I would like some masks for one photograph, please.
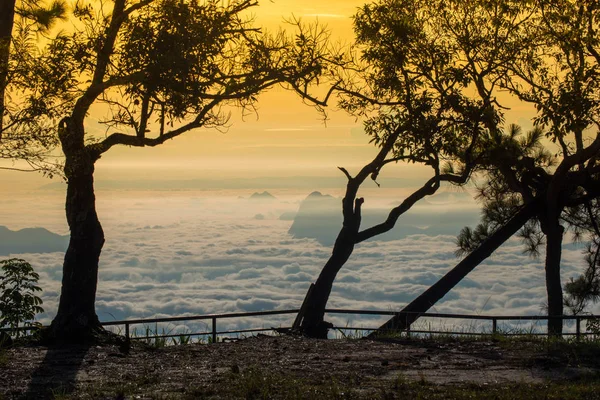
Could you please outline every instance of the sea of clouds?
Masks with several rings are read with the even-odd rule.
[[[106,242],[101,256],[97,300],[97,313],[102,321],[215,313],[241,312],[298,308],[311,282],[315,280],[331,252],[331,244],[340,226],[340,199],[335,196],[325,199],[320,221],[311,232],[298,209],[310,191],[276,189],[270,191],[277,199],[250,200],[251,189],[219,191],[100,190],[97,194],[99,215],[106,234]],[[455,255],[455,236],[464,225],[473,225],[478,219],[478,206],[466,192],[446,192],[428,199],[398,221],[397,234],[357,245],[352,257],[338,275],[329,303],[329,308],[399,310],[435,282],[459,261]],[[519,239],[512,239],[497,251],[432,308],[432,312],[473,314],[544,315],[545,294],[543,259],[534,259],[524,254]],[[62,235],[67,234],[62,191],[45,189],[0,199],[0,224],[14,230],[31,227],[43,227]],[[62,271],[63,252],[10,254],[28,260],[41,276],[45,313],[40,316],[41,323],[49,323],[57,309]],[[402,199],[398,191],[374,191],[365,198],[365,226],[386,217],[384,212]],[[288,316],[219,320],[219,330],[290,325],[294,315]],[[581,244],[564,247],[562,271],[564,281],[580,274],[584,267]],[[370,317],[330,315],[327,319],[340,326],[377,327],[385,317]],[[457,322],[430,320],[422,324],[436,323],[450,330],[490,329],[487,325],[457,326]],[[166,326],[167,331],[189,331],[203,328],[202,324],[181,323]],[[292,223],[303,225],[302,236],[289,233]],[[322,239],[332,235],[331,241]]]

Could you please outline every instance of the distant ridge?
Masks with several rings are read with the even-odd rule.
[[[382,241],[402,239],[408,236],[418,234],[433,236],[442,235],[450,235],[454,236],[459,233],[462,227],[476,225],[479,221],[479,212],[477,208],[461,210],[455,210],[433,205],[421,208],[416,207],[400,217],[394,229],[373,239]],[[333,244],[342,226],[342,199],[323,194],[317,191],[312,191],[300,204],[298,211],[288,232],[293,238],[312,238],[324,245],[329,246]],[[363,207],[361,228],[365,229],[385,221],[391,209],[371,209]],[[453,196],[441,196],[439,200],[444,201],[450,200]]]
[[[298,211],[288,232],[295,238],[315,238],[322,244],[329,245],[333,243],[340,228],[342,222],[341,207],[341,200],[328,195],[324,195],[318,191],[313,191],[300,203]]]
[[[252,200],[276,200],[276,197],[266,191],[265,191],[261,193],[256,192],[251,195],[249,199]]]
[[[56,234],[51,232],[44,228],[27,228],[16,231],[13,231],[4,226],[0,226],[0,256],[6,256],[10,254],[33,253],[64,252],[68,246],[69,237]]]

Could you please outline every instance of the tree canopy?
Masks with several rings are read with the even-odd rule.
[[[465,229],[458,239],[461,253],[491,254],[490,240],[510,220],[511,228],[502,230],[503,242],[517,222],[524,226],[521,233],[531,251],[538,251],[539,245],[546,244],[545,268],[549,316],[560,316],[564,312],[560,270],[561,248],[565,227],[577,235],[595,235],[595,214],[589,211],[598,195],[598,156],[599,152],[597,79],[598,67],[598,3],[593,1],[439,1],[382,0],[363,6],[355,17],[358,51],[363,67],[356,67],[361,79],[346,79],[346,97],[341,105],[353,114],[370,116],[365,129],[376,144],[394,151],[393,161],[420,162],[433,167],[438,178],[447,173],[479,177],[480,196],[484,202],[483,224],[475,230]],[[533,129],[523,136],[519,127],[506,124],[507,109],[514,104],[531,104]],[[596,274],[595,265],[583,277],[571,284],[571,288],[590,288]],[[562,321],[550,318],[550,333],[561,333]],[[421,302],[428,307],[454,286],[450,283],[435,300]],[[392,136],[398,126],[403,132],[396,138]],[[490,251],[481,251],[480,246],[490,247]],[[532,213],[529,218],[523,213],[525,209]],[[398,211],[392,211],[390,217],[397,217]],[[494,249],[500,243],[494,238]],[[469,271],[474,264],[462,270]]]
[[[85,340],[102,331],[94,309],[99,259],[105,235],[96,213],[93,177],[96,161],[106,152],[119,145],[142,147],[155,146],[198,128],[227,129],[232,108],[253,111],[259,93],[275,85],[284,85],[310,99],[318,106],[323,103],[310,93],[314,85],[329,74],[328,63],[336,57],[327,43],[328,32],[318,25],[306,25],[296,21],[293,35],[282,31],[268,33],[253,25],[249,12],[258,2],[254,0],[237,0],[224,3],[218,0],[116,0],[112,3],[77,2],[72,12],[73,29],[60,32],[36,52],[21,52],[19,46],[27,46],[28,42],[15,42],[14,58],[23,68],[18,80],[11,81],[12,87],[24,95],[18,112],[34,124],[45,127],[59,139],[64,157],[64,173],[67,183],[66,211],[71,237],[63,268],[63,280],[59,308],[50,330],[50,336],[71,340]],[[103,135],[87,118],[100,107],[105,111],[105,118],[99,121],[105,130]]]
[[[597,214],[594,210],[600,187],[598,157],[600,153],[598,81],[598,18],[600,7],[595,1],[539,1],[519,2],[503,1],[498,3],[502,10],[515,9],[514,15],[503,12],[498,17],[499,24],[511,27],[510,41],[503,51],[509,56],[503,66],[495,71],[497,91],[504,90],[520,101],[532,105],[536,112],[531,115],[534,128],[524,136],[514,124],[504,132],[491,130],[478,153],[480,170],[485,172],[485,182],[480,186],[479,195],[484,205],[483,223],[475,231],[465,228],[457,240],[461,251],[470,251],[495,231],[519,206],[536,198],[543,198],[543,205],[520,232],[529,253],[539,255],[541,245],[546,245],[545,264],[548,295],[548,311],[550,315],[560,315],[564,312],[560,273],[561,246],[565,233],[572,233],[576,239],[591,241],[588,258],[590,269],[575,283],[567,285],[568,291],[574,293],[589,285],[583,283],[594,281],[597,234]],[[549,320],[549,330],[560,334],[562,322]]]

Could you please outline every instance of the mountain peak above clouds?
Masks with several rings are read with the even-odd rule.
[[[13,231],[4,226],[0,226],[0,256],[5,256],[11,254],[34,253],[62,252],[66,251],[68,245],[69,237],[56,234],[47,230],[48,229],[38,227],[34,228],[29,228]]]
[[[263,193],[256,192],[251,195],[249,199],[252,200],[276,200],[276,197],[266,191],[261,192]]]

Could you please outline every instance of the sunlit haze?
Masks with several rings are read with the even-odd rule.
[[[101,320],[162,315],[292,308],[299,306],[307,289],[331,253],[331,244],[341,225],[340,203],[347,180],[337,167],[346,167],[352,174],[372,159],[377,150],[363,131],[362,122],[336,109],[335,102],[326,110],[327,120],[297,95],[278,86],[259,96],[256,112],[241,116],[241,111],[233,108],[229,127],[223,132],[212,129],[196,129],[155,148],[114,147],[94,165],[98,213],[107,239],[101,256],[97,308]],[[418,204],[389,236],[360,244],[334,287],[331,302],[333,307],[399,309],[457,263],[455,237],[464,225],[474,226],[479,220],[479,208],[469,189],[445,186],[435,195]],[[439,303],[437,311],[463,313],[482,312],[520,314],[542,313],[545,293],[543,261],[523,255],[521,242],[513,238]],[[69,233],[64,210],[65,185],[58,176],[51,180],[36,173],[0,172],[0,225],[15,230],[40,226],[62,236]],[[283,20],[296,18],[326,24],[334,42],[350,44],[353,39],[352,16],[365,0],[303,1],[277,0],[263,1],[253,9],[256,24],[267,30],[290,29]],[[366,198],[364,224],[384,221],[388,211],[433,174],[430,168],[421,166],[388,164],[378,179],[381,189],[369,179],[359,193]],[[17,256],[28,259],[40,273],[46,309],[41,321],[49,323],[57,306],[64,251],[39,252],[33,249]],[[304,199],[316,190],[322,193],[312,195],[323,201],[321,225],[309,226],[299,210]],[[498,99],[506,109],[506,122],[531,127],[531,107]],[[581,247],[570,244],[564,251],[563,282],[582,271]],[[96,137],[111,133],[97,122],[104,116],[101,108],[92,108],[85,125]],[[268,190],[275,199],[255,202],[248,198],[254,193]]]

